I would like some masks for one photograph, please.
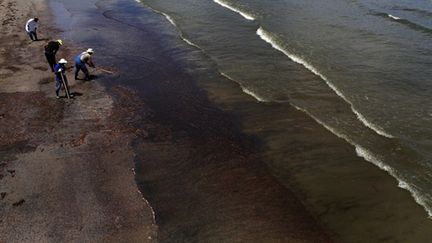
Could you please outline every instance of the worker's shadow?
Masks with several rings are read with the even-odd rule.
[[[91,75],[93,74],[89,75],[89,79],[80,78],[76,79],[79,80],[83,82],[87,82],[92,81],[98,79],[98,76],[96,75]]]
[[[83,93],[77,92],[71,92],[70,94],[74,96],[74,97],[78,97],[83,95]]]

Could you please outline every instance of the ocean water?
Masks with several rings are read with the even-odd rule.
[[[261,102],[286,102],[305,112],[330,131],[355,146],[358,155],[386,171],[399,181],[399,186],[410,191],[414,199],[424,207],[426,215],[432,216],[432,195],[430,191],[432,184],[432,102],[430,98],[432,91],[431,73],[432,47],[430,40],[432,36],[432,4],[428,1],[350,1],[346,0],[304,1],[279,0],[275,1],[237,1],[231,0],[199,1],[158,1],[144,0],[145,4],[160,12],[179,29],[184,40],[208,55],[216,64],[222,75],[241,85],[245,93],[251,95]]]
[[[396,180],[395,186],[410,192],[411,199],[424,209],[424,218],[432,216],[432,120],[432,102],[430,98],[432,91],[432,42],[432,2],[424,0],[408,1],[331,0],[317,1],[307,0],[303,1],[283,0],[266,1],[250,0],[216,0],[212,1],[176,0],[142,0],[143,5],[162,15],[173,25],[184,42],[205,55],[214,65],[220,75],[240,85],[244,93],[253,97],[259,102],[289,104],[308,115],[323,127],[355,148],[355,155],[384,171]]]

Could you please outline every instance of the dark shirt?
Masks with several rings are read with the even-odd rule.
[[[58,50],[59,50],[60,46],[58,42],[56,41],[51,41],[46,45],[45,46],[45,53],[50,54],[51,54],[55,55]]]

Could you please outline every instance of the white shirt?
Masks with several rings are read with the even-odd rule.
[[[36,29],[38,26],[37,22],[32,18],[33,19],[29,19],[26,24],[25,28],[27,32],[34,31],[32,32],[36,31]]]

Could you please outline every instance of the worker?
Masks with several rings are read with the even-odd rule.
[[[55,56],[61,45],[63,45],[63,44],[62,40],[58,39],[60,40],[52,41],[48,42],[44,47],[45,55],[52,72],[54,72],[54,67],[56,64],[56,58]]]
[[[90,77],[89,72],[86,66],[87,65],[93,68],[95,68],[95,66],[93,62],[92,61],[92,56],[94,52],[92,48],[89,48],[84,52],[79,55],[75,58],[75,80],[78,80],[78,74],[81,69],[84,72],[85,76],[85,80],[90,80]]]
[[[36,31],[37,31],[38,24],[38,20],[40,20],[36,17],[28,20],[25,26],[25,29],[27,33],[32,41],[36,41],[38,40]]]
[[[67,78],[65,74],[66,70],[66,67],[67,61],[63,58],[59,60],[59,62],[55,65],[54,69],[55,77],[55,88],[56,96],[57,100],[59,97],[60,99],[59,92],[62,87],[65,89],[65,93],[66,92],[68,91],[66,89],[69,87],[63,87],[63,80],[66,86],[68,83]]]

